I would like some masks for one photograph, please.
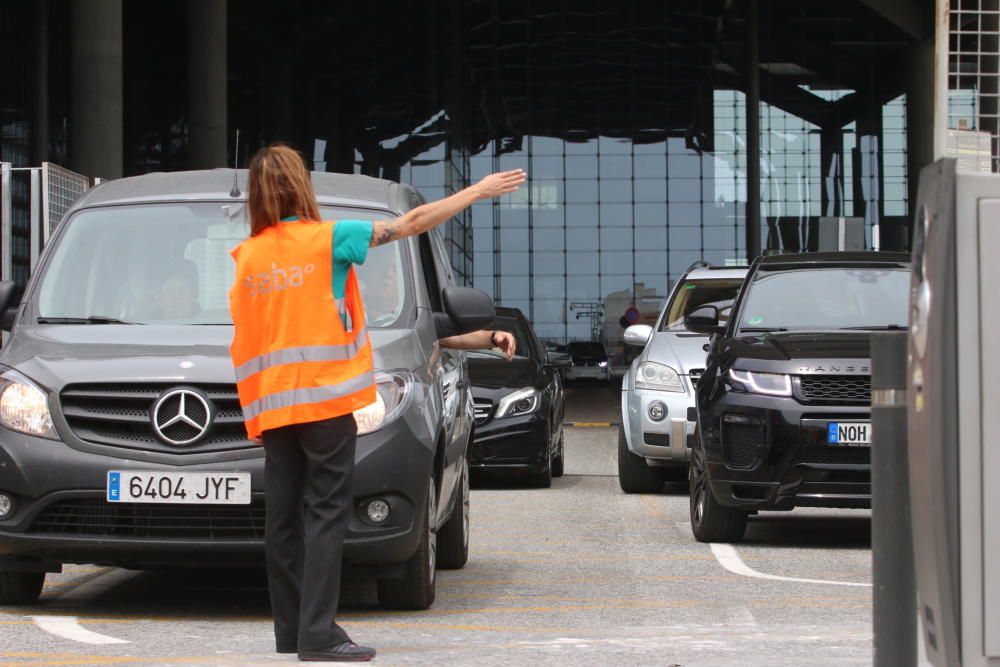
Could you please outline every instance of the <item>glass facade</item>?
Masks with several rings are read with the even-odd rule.
[[[447,224],[446,235],[457,279],[490,293],[499,305],[522,308],[542,339],[554,344],[596,339],[621,353],[622,315],[635,305],[643,322],[654,319],[673,283],[695,262],[738,265],[746,262],[749,164],[747,97],[749,72],[744,4],[712,0],[624,4],[611,10],[604,3],[508,2],[435,0],[379,6],[375,3],[230,3],[227,22],[228,128],[241,130],[240,165],[258,147],[280,140],[297,146],[317,171],[349,171],[413,183],[428,200],[459,190],[491,171],[521,167],[529,172],[529,184],[513,196],[476,206]],[[759,203],[761,252],[813,250],[821,217],[862,217],[875,244],[877,227],[907,225],[910,180],[907,86],[897,72],[915,38],[860,0],[759,3]],[[187,4],[164,0],[124,4],[124,174],[188,168],[190,150],[188,76]],[[46,158],[73,165],[70,40],[69,0],[46,0],[47,14],[17,3],[8,8],[2,33],[13,56],[2,71],[0,148],[5,158],[23,166]],[[977,93],[953,93],[952,115],[982,117]],[[40,52],[50,81],[44,114],[39,112],[31,83],[38,74]],[[39,51],[35,36],[46,33],[49,43]]]

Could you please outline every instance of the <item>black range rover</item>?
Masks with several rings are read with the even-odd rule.
[[[870,508],[870,332],[907,326],[909,272],[907,255],[869,252],[771,256],[758,259],[751,268],[727,326],[721,326],[712,306],[693,311],[686,321],[688,328],[713,335],[704,375],[699,382],[696,395],[697,425],[690,472],[690,511],[693,534],[702,542],[737,541],[742,538],[749,513],[758,510],[789,510],[797,506]]]

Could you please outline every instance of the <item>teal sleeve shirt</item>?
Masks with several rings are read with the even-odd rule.
[[[363,264],[367,256],[373,233],[373,222],[364,220],[337,220],[334,225],[333,243],[333,292],[335,298],[344,298],[346,290],[346,281],[352,264]]]

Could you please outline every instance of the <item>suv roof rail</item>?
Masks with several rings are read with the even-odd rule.
[[[697,260],[691,264],[685,271],[685,274],[697,268],[712,268],[713,266],[711,263],[704,260]]]

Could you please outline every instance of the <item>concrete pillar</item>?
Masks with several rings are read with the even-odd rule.
[[[189,131],[188,154],[188,166],[193,169],[206,169],[225,166],[231,161],[227,153],[228,101],[227,74],[227,0],[189,0],[187,5],[188,15],[188,127]]]
[[[822,172],[821,209],[823,216],[839,216],[843,214],[844,180],[843,129],[835,121],[821,128],[820,139],[821,165]]]
[[[906,116],[907,140],[908,196],[911,220],[914,212],[920,170],[935,159],[935,45],[933,39],[927,39],[914,44],[907,49],[905,65]]]
[[[72,34],[71,41],[72,87],[71,144],[69,150],[71,167],[84,175],[118,179],[123,173],[123,19],[122,0],[73,0],[71,7]]]

